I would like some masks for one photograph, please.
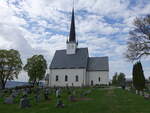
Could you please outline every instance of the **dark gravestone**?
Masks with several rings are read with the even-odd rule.
[[[23,89],[23,96],[27,96],[28,94],[27,90],[25,89]]]
[[[45,100],[49,100],[49,96],[48,98],[49,93],[49,89],[47,88],[45,88],[44,91],[44,96]]]
[[[6,97],[4,101],[5,104],[14,104],[14,100],[12,96],[8,96],[10,97]]]
[[[41,93],[40,92],[40,87],[39,89],[38,87],[34,89],[34,93],[37,94]]]
[[[31,88],[26,88],[27,94],[31,94]]]
[[[40,100],[40,89],[38,87],[34,89],[35,99],[35,100],[37,104]]]
[[[1,89],[0,91],[0,97],[1,99],[4,95],[4,93]]]
[[[68,95],[71,95],[71,91],[68,87],[67,91]]]
[[[38,94],[36,94],[35,97],[35,102],[38,103],[39,103],[40,99],[40,95]]]
[[[69,101],[74,102],[75,100],[75,96],[71,95],[69,95]]]
[[[20,108],[26,108],[30,107],[29,98],[28,100],[27,96],[23,96],[20,100]]]
[[[12,90],[12,94],[11,94],[13,98],[16,98],[18,96],[18,92],[16,90]]]
[[[76,101],[75,100],[76,92],[77,91],[73,90],[72,91],[71,90],[69,94],[68,92],[69,96],[69,100],[72,102]]]

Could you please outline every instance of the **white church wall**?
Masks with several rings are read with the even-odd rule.
[[[86,73],[86,69],[51,69],[50,72],[50,76],[49,80],[50,78],[49,86],[53,87],[56,86],[60,86],[62,87],[68,85],[68,86],[72,86],[73,83],[73,86],[82,86],[84,82],[84,86],[86,83],[85,79]],[[65,75],[69,76],[68,77],[68,81],[65,81]],[[56,81],[56,75],[58,75],[58,81]],[[76,80],[76,76],[78,76],[78,83]]]
[[[89,71],[87,72],[88,76],[89,85],[91,85],[91,81],[93,81],[93,85],[100,84],[104,84],[108,85],[109,83],[109,72],[107,71]],[[100,76],[100,80],[99,82],[99,78]]]

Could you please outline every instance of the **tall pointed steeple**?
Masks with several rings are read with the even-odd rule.
[[[75,29],[75,25],[74,12],[74,7],[72,10],[72,16],[70,29],[69,42],[76,42],[76,36]]]
[[[72,54],[76,54],[76,50],[78,45],[78,41],[77,43],[76,38],[75,26],[75,22],[74,11],[74,6],[72,10],[71,24],[70,28],[69,41],[68,39],[66,43],[67,47],[66,54],[69,54],[67,55]],[[73,2],[73,7],[74,5],[74,0]]]

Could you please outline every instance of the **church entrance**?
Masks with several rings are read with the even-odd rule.
[[[91,80],[91,86],[93,86],[93,80]]]

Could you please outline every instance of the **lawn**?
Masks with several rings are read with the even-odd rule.
[[[92,99],[90,100],[81,100],[76,102],[72,102],[68,101],[68,97],[66,92],[64,91],[63,95],[62,95],[65,106],[64,108],[57,108],[55,107],[56,103],[56,99],[54,94],[51,95],[51,100],[49,101],[41,100],[41,102],[37,104],[35,103],[33,95],[31,96],[30,97],[32,106],[30,108],[22,109],[19,108],[19,101],[20,100],[16,99],[16,104],[10,105],[3,104],[3,99],[0,99],[0,113],[150,113],[150,100],[146,100],[142,97],[134,94],[127,91],[123,91],[122,89],[103,89],[95,88],[97,89],[92,89],[92,91],[87,97]],[[79,93],[84,91],[82,90],[88,90],[86,89],[77,89],[78,90],[77,92]]]

